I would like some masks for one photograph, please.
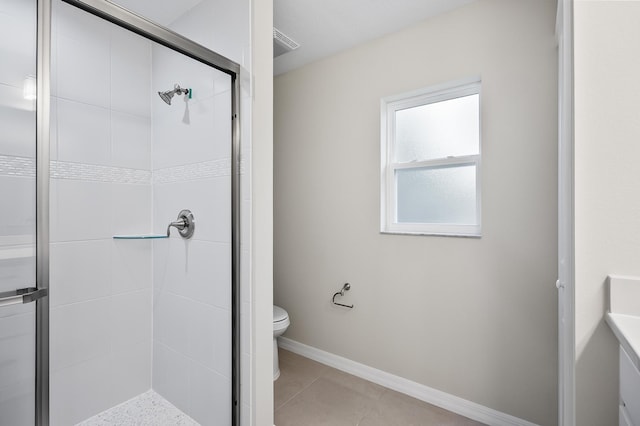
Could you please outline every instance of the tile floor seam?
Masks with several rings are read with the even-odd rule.
[[[274,411],[276,424],[283,426],[304,426],[333,424],[347,426],[432,425],[487,426],[479,422],[443,408],[337,369],[324,364],[324,369],[320,371],[310,383],[289,398]],[[296,371],[289,371],[288,382],[295,380]],[[337,403],[338,410],[333,412],[333,403]],[[344,392],[337,389],[335,385],[346,388]],[[340,392],[345,394],[347,399],[341,399]],[[286,363],[280,367],[287,371]],[[346,402],[353,399],[353,404]],[[334,423],[326,423],[329,419]]]
[[[274,410],[274,413],[282,408],[292,400],[311,386],[318,380],[323,376],[320,375],[317,377],[311,382],[309,384],[293,395],[278,407]]]

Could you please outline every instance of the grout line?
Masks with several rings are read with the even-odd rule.
[[[321,376],[318,376],[311,382],[305,387],[304,387],[299,391],[295,394],[293,395],[287,400],[274,410],[274,412],[282,408],[299,395],[314,384]]]
[[[310,387],[319,379],[323,377],[324,373],[330,369],[331,367],[324,365],[323,364],[323,369],[319,375],[311,382],[305,387],[304,387],[299,391],[293,395],[278,407],[274,409],[274,412],[280,409],[290,402],[293,399]],[[305,357],[304,357],[306,359],[310,359]]]
[[[334,371],[340,372],[342,371],[327,365],[323,365],[324,367],[316,378],[308,385],[293,395],[286,401],[279,406],[280,407],[275,408],[274,413],[286,406],[290,402],[297,397],[303,392],[311,387],[319,379],[324,377],[333,370]],[[367,396],[365,396],[373,402],[354,424],[354,426],[360,425],[362,421],[366,418],[369,413],[371,413],[384,394],[391,390],[381,385],[383,391],[376,398]],[[362,379],[364,381],[374,384],[368,380]],[[300,355],[302,357],[312,361],[311,359]]]

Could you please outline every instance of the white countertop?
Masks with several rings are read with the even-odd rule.
[[[621,345],[625,350],[636,367],[640,370],[640,316],[630,315],[615,313],[606,313],[606,320],[609,325],[618,339]]]

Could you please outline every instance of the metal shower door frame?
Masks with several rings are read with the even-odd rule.
[[[62,1],[128,30],[231,76],[231,185],[231,232],[232,268],[231,279],[232,317],[232,399],[232,425],[239,425],[241,408],[240,375],[240,216],[240,65],[217,53],[195,42],[130,11],[106,0],[62,0]],[[49,288],[49,144],[50,98],[51,0],[38,0],[38,32],[37,169],[37,275],[39,288]],[[36,323],[37,330],[36,359],[36,425],[47,426],[49,421],[49,302],[46,296],[38,301]]]
[[[37,65],[36,76],[37,86],[36,109],[36,286],[39,291],[48,292],[49,286],[49,213],[50,175],[49,171],[50,163],[50,67],[51,45],[51,8],[52,0],[37,0],[37,32],[36,43]],[[48,426],[50,413],[49,394],[49,296],[36,300],[35,316],[36,331],[35,344],[36,373],[35,386],[35,422],[36,426]]]

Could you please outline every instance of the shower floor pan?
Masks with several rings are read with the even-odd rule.
[[[100,413],[76,425],[77,426],[168,426],[200,426],[197,422],[177,408],[152,389],[121,404]]]

